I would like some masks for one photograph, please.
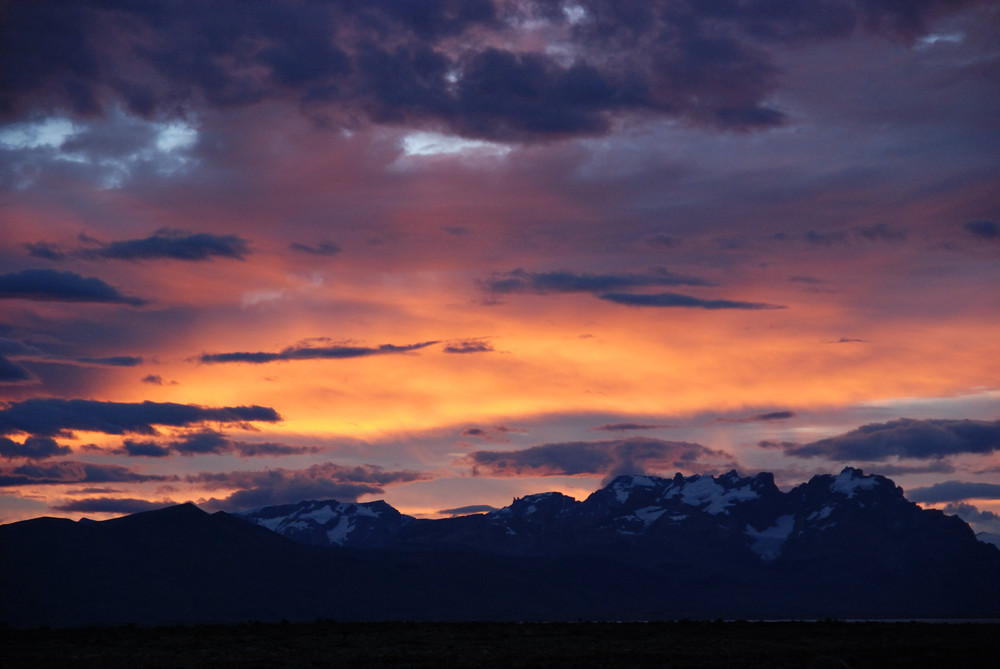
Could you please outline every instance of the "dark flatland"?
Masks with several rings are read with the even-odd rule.
[[[326,621],[311,623],[245,624],[226,626],[127,627],[0,631],[6,667],[70,666],[77,667],[273,667],[277,666],[382,667],[493,666],[600,667],[842,667],[862,668],[905,667],[1000,666],[1000,625],[989,623],[714,622],[594,623],[340,623]]]

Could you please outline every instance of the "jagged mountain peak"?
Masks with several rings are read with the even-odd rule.
[[[332,500],[307,500],[295,504],[265,507],[237,514],[244,519],[269,529],[301,543],[324,545],[378,545],[387,540],[414,518],[404,515],[384,501],[362,502],[343,502]]]
[[[558,513],[574,506],[579,503],[574,498],[559,492],[543,492],[529,495],[514,499],[512,503],[508,506],[488,514],[492,518],[518,517],[522,518],[536,515],[540,512],[547,513]]]
[[[717,477],[709,475],[694,475],[688,476],[678,473],[671,479],[645,475],[623,475],[615,478],[604,488],[591,495],[587,502],[604,506],[658,506],[662,508],[680,505],[699,508],[713,515],[724,513],[735,504],[780,493],[774,483],[772,474],[763,472],[754,476],[745,477],[733,470]]]
[[[813,504],[835,505],[852,504],[859,505],[900,502],[910,504],[905,499],[903,490],[890,479],[877,474],[865,475],[862,469],[846,466],[838,475],[828,474],[817,475],[793,490],[801,499]]]

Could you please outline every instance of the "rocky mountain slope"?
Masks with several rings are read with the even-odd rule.
[[[312,501],[239,514],[207,514],[188,504],[101,522],[43,518],[0,526],[0,621],[13,626],[227,622],[243,620],[639,620],[693,618],[1000,618],[1000,549],[976,540],[971,528],[956,517],[917,507],[888,479],[847,468],[838,475],[818,476],[786,493],[775,487],[771,474],[673,477],[622,476],[581,502],[555,492],[529,495],[491,513],[436,520],[413,519],[380,502],[362,504]]]

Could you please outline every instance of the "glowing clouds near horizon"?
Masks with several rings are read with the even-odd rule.
[[[990,439],[1000,403],[1000,201],[997,196],[997,8],[989,2],[864,5],[832,0],[820,10],[651,0],[624,11],[614,2],[268,3],[233,15],[219,2],[122,5],[114,11],[85,0],[56,13],[46,1],[7,3],[0,32],[0,425],[36,407],[84,406],[104,423],[0,432],[0,521],[40,514],[111,516],[166,501],[198,500],[219,509],[318,494],[388,500],[406,513],[505,505],[511,497],[553,488],[580,497],[611,473],[633,468],[665,475],[698,467],[774,471],[780,484],[857,463],[941,504],[961,505],[1000,484],[998,451],[964,435],[964,419]],[[174,407],[267,408],[283,420],[258,420],[114,423],[125,415]],[[973,516],[986,523],[1000,499],[975,498]],[[898,444],[914,438],[928,444],[926,454]]]

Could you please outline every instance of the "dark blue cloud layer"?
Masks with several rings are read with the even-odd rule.
[[[130,514],[160,509],[175,504],[175,502],[169,501],[153,502],[146,500],[131,498],[114,498],[103,497],[99,498],[92,498],[76,499],[50,507],[59,511],[79,513],[107,513]]]
[[[4,356],[0,354],[0,383],[20,383],[32,381],[34,378],[28,370],[21,366],[9,360]]]
[[[838,461],[851,461],[855,460],[880,461],[891,457],[910,458],[938,458],[965,453],[987,454],[1000,449],[1000,421],[988,421],[941,419],[919,420],[903,418],[887,423],[868,424],[844,434],[803,445],[783,444],[786,454],[801,457],[823,457]]]
[[[979,499],[1000,500],[1000,484],[953,481],[944,482],[921,488],[917,488],[907,492],[907,498],[914,502],[925,503],[956,502],[970,499]]]
[[[662,269],[643,274],[597,274],[562,271],[545,272],[539,273],[517,269],[509,272],[495,274],[488,280],[481,282],[481,286],[490,293],[502,294],[519,293],[533,293],[537,294],[586,292],[594,293],[652,286],[671,286],[676,285],[699,286],[708,286],[708,282],[698,277],[675,274]]]
[[[331,257],[340,254],[343,249],[338,245],[331,242],[322,242],[312,245],[295,242],[288,245],[291,250],[317,256]]]
[[[617,440],[568,442],[543,444],[520,450],[508,451],[474,451],[460,460],[459,464],[471,467],[474,475],[502,477],[519,476],[552,476],[556,475],[577,476],[585,475],[602,476],[608,479],[621,474],[640,474],[650,471],[672,474],[677,471],[710,470],[722,463],[727,469],[735,466],[735,460],[727,453],[694,443],[667,441],[645,437],[634,437]]]
[[[101,114],[118,105],[146,117],[163,117],[200,104],[221,107],[247,106],[268,99],[284,99],[308,110],[332,107],[375,122],[434,124],[465,136],[507,140],[527,140],[607,132],[612,115],[624,113],[672,118],[715,127],[750,129],[782,123],[784,114],[767,103],[781,79],[766,47],[842,38],[858,30],[909,42],[926,31],[926,19],[970,3],[951,0],[888,2],[881,0],[832,0],[816,3],[652,0],[635,4],[612,0],[581,0],[582,14],[575,23],[559,3],[541,0],[505,4],[488,0],[442,0],[243,3],[233,0],[114,2],[107,0],[11,0],[5,4],[0,52],[0,117],[61,108],[83,117]],[[542,19],[564,33],[569,47],[562,55],[542,51],[520,52],[499,45],[515,42],[512,33]]]
[[[410,470],[387,470],[375,465],[345,466],[327,462],[299,470],[276,468],[263,471],[238,471],[218,473],[204,473],[188,476],[185,480],[212,489],[237,489],[224,499],[212,498],[200,506],[208,510],[232,510],[298,502],[305,499],[356,501],[361,495],[382,493],[386,485],[432,479],[429,474]]]
[[[994,221],[984,220],[970,221],[963,226],[965,230],[982,240],[986,240],[991,241],[1000,240],[1000,224]]]
[[[488,352],[493,352],[494,348],[489,342],[478,340],[471,340],[467,341],[455,342],[444,347],[443,350],[445,353],[458,354],[462,354]]]
[[[591,429],[598,431],[617,432],[647,430],[672,428],[677,426],[666,424],[638,423],[631,422],[622,422],[618,423],[614,423],[604,424]]]
[[[604,293],[597,296],[601,299],[626,306],[639,307],[676,308],[698,308],[712,310],[725,310],[730,309],[747,310],[784,309],[782,305],[728,300],[724,299],[704,299],[682,294],[670,293],[646,294],[624,293]]]
[[[11,459],[15,458],[42,459],[70,453],[71,449],[66,446],[61,446],[52,437],[38,436],[28,436],[22,444],[4,437],[0,437],[0,457]]]
[[[100,245],[96,248],[88,247],[64,251],[56,244],[46,242],[30,243],[25,245],[30,255],[54,261],[76,258],[95,260],[114,259],[136,261],[143,260],[166,259],[189,261],[201,261],[222,258],[242,260],[251,252],[247,241],[235,235],[219,235],[208,233],[189,233],[179,230],[164,229],[146,238],[116,241]]]
[[[280,361],[322,359],[345,359],[381,355],[405,353],[435,345],[439,341],[431,341],[402,346],[387,344],[376,347],[342,346],[316,347],[290,347],[278,352],[238,352],[211,354],[203,354],[199,360],[204,363],[219,363],[242,362],[260,364]]]
[[[101,280],[93,277],[84,277],[72,272],[62,272],[45,269],[27,269],[14,273],[0,275],[0,299],[24,299],[36,301],[49,301],[95,303],[117,303],[138,306],[146,304],[146,300],[122,294],[118,290]]]
[[[210,407],[172,403],[143,402],[137,403],[103,402],[90,400],[37,398],[11,404],[0,410],[0,435],[19,433],[46,436],[53,436],[77,430],[119,435],[130,433],[156,434],[156,426],[182,427],[212,422],[231,424],[244,424],[252,422],[276,422],[282,419],[274,409],[260,406]]]
[[[174,481],[178,478],[174,476],[143,475],[127,467],[118,465],[98,464],[74,461],[59,461],[22,465],[14,467],[0,467],[0,487],[9,487],[31,485],[51,485],[89,483],[138,483],[154,481]]]
[[[225,434],[212,430],[199,430],[184,435],[180,438],[162,444],[150,441],[138,442],[131,440],[123,441],[122,447],[114,452],[133,457],[166,457],[174,454],[191,456],[200,455],[234,454],[240,457],[273,457],[316,453],[320,449],[310,446],[294,446],[272,442],[246,442],[230,440]]]

